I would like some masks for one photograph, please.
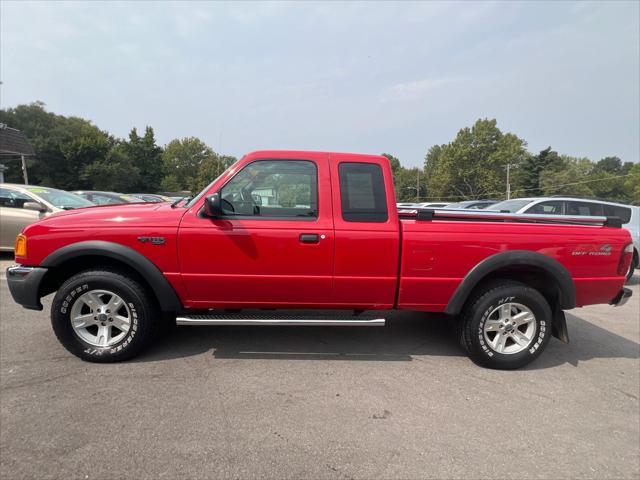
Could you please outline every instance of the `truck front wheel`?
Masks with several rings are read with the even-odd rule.
[[[81,272],[68,279],[59,289],[53,300],[51,314],[52,325],[57,338],[68,351],[86,361],[99,362],[113,362],[128,359],[140,352],[150,341],[154,335],[159,320],[153,299],[147,290],[136,280],[117,270],[103,269]]]
[[[478,292],[465,307],[461,319],[461,342],[474,362],[489,368],[504,369],[515,369],[528,364],[540,355],[548,343],[552,333],[552,311],[547,301],[537,290],[520,283],[509,281],[496,283]]]

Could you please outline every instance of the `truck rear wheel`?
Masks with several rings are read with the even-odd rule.
[[[485,367],[499,369],[516,369],[529,363],[540,355],[550,340],[552,332],[552,311],[546,299],[536,290],[518,282],[505,281],[496,283],[478,292],[470,301],[464,310],[461,319],[461,342],[468,352],[473,361]]]
[[[147,290],[137,281],[116,270],[102,269],[81,272],[68,279],[59,289],[54,298],[51,311],[52,326],[58,339],[68,351],[84,360],[94,362],[114,362],[128,359],[137,354],[150,343],[156,331],[159,319],[153,299]]]

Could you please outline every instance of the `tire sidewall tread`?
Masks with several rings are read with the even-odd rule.
[[[551,308],[542,294],[536,290],[522,283],[511,281],[498,281],[488,285],[477,293],[468,303],[463,312],[459,327],[460,342],[474,362],[482,366],[497,369],[514,369],[519,368],[535,360],[547,346],[552,335],[552,327],[553,317]],[[483,326],[490,312],[503,303],[508,302],[522,303],[532,310],[536,318],[536,339],[526,350],[513,354],[502,354],[494,351],[484,343],[484,337]]]
[[[58,339],[69,352],[86,361],[102,363],[115,362],[128,359],[136,355],[149,344],[156,333],[158,321],[157,317],[157,310],[154,300],[147,290],[138,281],[115,269],[103,268],[87,270],[77,273],[64,282],[58,290],[53,300],[51,308],[51,321],[54,332]],[[128,333],[118,344],[107,347],[95,347],[83,341],[75,332],[71,324],[70,315],[71,309],[76,297],[86,291],[100,289],[113,291],[127,302],[132,314],[132,327]]]

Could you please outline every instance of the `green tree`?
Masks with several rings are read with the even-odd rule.
[[[527,157],[526,142],[513,134],[500,132],[496,120],[480,119],[470,128],[462,128],[452,142],[431,148],[425,158],[426,185],[430,197],[437,197],[445,199],[470,199],[486,197],[500,197],[505,188],[506,164],[519,167]]]
[[[576,158],[564,155],[560,157],[560,161],[541,173],[541,185],[542,195],[547,196],[558,195],[592,197],[594,196],[592,188],[591,175],[593,164],[588,158]]]
[[[640,205],[640,163],[634,163],[630,168],[624,183],[625,193],[626,198],[632,203],[636,205]]]
[[[605,157],[595,164],[591,172],[591,176],[593,180],[590,184],[594,195],[599,198],[614,200],[625,201],[631,200],[628,188],[626,188],[626,176],[630,171],[633,166],[633,162],[627,162],[623,163],[618,157]]]
[[[20,130],[27,136],[34,148],[36,154],[34,159],[30,159],[28,166],[30,183],[46,185],[64,189],[91,187],[79,179],[78,172],[91,163],[106,159],[108,154],[114,143],[114,139],[86,120],[76,117],[66,117],[47,112],[42,102],[37,102],[0,111],[0,122]],[[6,175],[7,181],[21,181],[20,167],[9,165],[10,169]]]
[[[402,166],[400,160],[396,157],[387,153],[381,154],[388,159],[391,167],[394,183],[394,187],[396,195],[396,201],[401,202],[414,202],[418,198],[416,194],[417,189],[420,188],[420,197],[423,198],[426,196],[426,186],[424,174],[417,168],[408,169]]]
[[[162,183],[162,189],[169,192],[169,187],[179,186],[181,190],[194,190],[199,183],[197,179],[200,167],[204,161],[215,156],[214,151],[198,138],[192,137],[180,139],[174,139],[166,146],[162,156],[166,177]]]
[[[198,168],[197,174],[192,183],[192,192],[199,192],[227,169],[227,168],[238,160],[234,157],[230,156],[222,156],[214,154],[204,159]]]
[[[127,192],[133,192],[140,183],[141,174],[137,167],[134,166],[127,153],[127,148],[124,143],[120,143],[110,150],[106,159],[96,161],[83,168],[80,177],[86,184],[90,185],[92,189],[101,190]]]
[[[521,187],[520,191],[529,196],[538,196],[542,195],[541,178],[542,173],[555,165],[559,165],[561,162],[560,156],[549,147],[541,151],[536,155],[528,155],[524,160],[517,175],[515,177],[516,182]]]
[[[132,129],[129,136],[129,141],[123,144],[124,151],[129,158],[132,164],[139,172],[138,180],[131,188],[134,190],[142,192],[157,192],[160,188],[162,180],[164,176],[164,167],[162,159],[162,148],[156,144],[153,128],[147,126],[143,137],[138,136],[136,127]]]

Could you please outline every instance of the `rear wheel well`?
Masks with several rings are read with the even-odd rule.
[[[553,310],[558,304],[561,297],[561,288],[559,283],[556,278],[546,270],[534,266],[524,265],[513,265],[499,268],[491,272],[481,279],[475,286],[467,299],[467,304],[478,291],[484,289],[500,280],[509,280],[518,282],[527,285],[541,293]]]
[[[112,269],[116,270],[140,283],[150,294],[157,304],[158,300],[156,294],[144,277],[137,271],[124,262],[113,258],[97,255],[86,255],[72,258],[58,266],[49,268],[40,286],[39,297],[45,296],[58,290],[63,283],[72,276],[82,271],[97,269],[108,267]]]

